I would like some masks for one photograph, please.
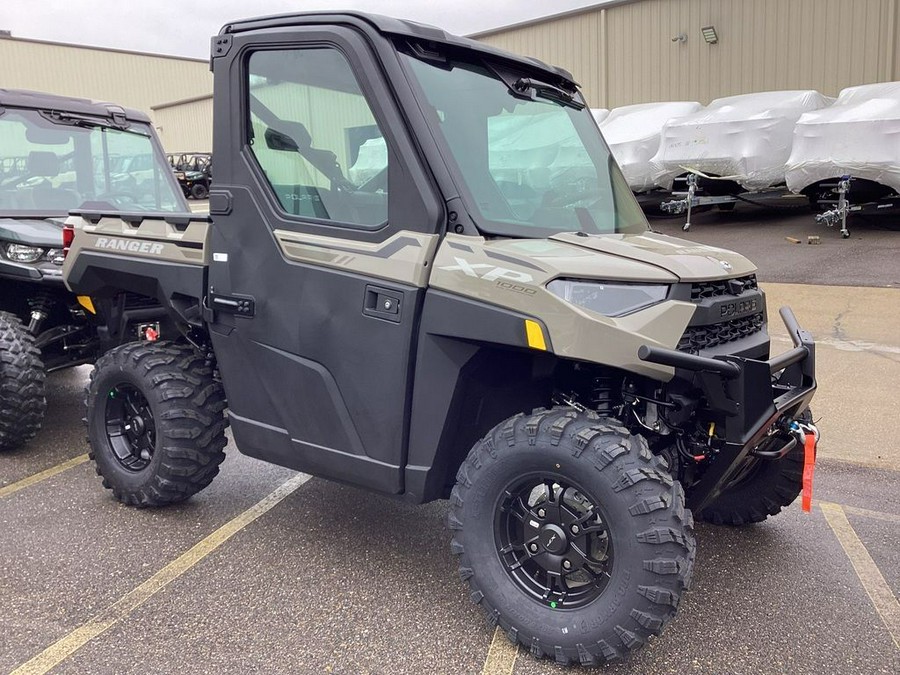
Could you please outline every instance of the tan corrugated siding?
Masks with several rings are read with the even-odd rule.
[[[211,98],[181,104],[166,107],[153,111],[154,123],[166,152],[212,152],[212,134],[213,102]]]
[[[833,97],[845,86],[900,79],[900,19],[896,0],[642,0],[605,9],[601,8],[478,38],[487,43],[562,66],[574,73],[591,105],[607,107],[662,100],[698,100],[704,103],[721,96],[776,89],[816,89]],[[713,24],[719,36],[718,45],[706,45],[699,28]],[[686,43],[673,43],[670,38],[683,32],[689,37]],[[606,39],[602,38],[602,12],[606,15]],[[602,75],[606,63],[606,83]]]
[[[212,77],[206,62],[135,53],[119,52],[13,39],[0,39],[0,87],[25,89],[112,102],[141,110],[150,115],[156,125],[161,126],[152,107],[164,103],[212,93]],[[208,149],[212,144],[206,140],[211,133],[211,105],[204,122],[199,124],[199,109],[190,108],[178,114],[191,121],[190,130],[176,130],[173,122],[167,122],[167,131],[177,137],[177,147],[172,148],[164,141],[167,149],[181,150]],[[185,136],[193,132],[195,137]]]
[[[900,2],[895,0],[884,13],[884,22],[887,28],[889,48],[885,57],[885,79],[896,80],[900,80],[900,45],[897,44],[900,39]]]
[[[0,39],[0,86],[7,88],[22,88],[58,94],[113,101],[122,105],[148,111],[153,105],[212,92],[212,77],[205,62],[131,53],[109,51],[11,39]]]

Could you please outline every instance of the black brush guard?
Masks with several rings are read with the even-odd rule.
[[[710,358],[662,348],[642,346],[637,354],[641,360],[676,368],[676,377],[690,382],[702,391],[706,409],[724,421],[724,443],[699,481],[688,491],[688,506],[696,511],[702,509],[715,499],[739,473],[754,449],[766,438],[773,426],[781,419],[791,420],[808,408],[817,386],[815,376],[815,344],[810,333],[801,328],[789,307],[782,307],[780,313],[794,345],[791,349],[767,361],[724,355]],[[782,457],[786,452],[776,453]]]

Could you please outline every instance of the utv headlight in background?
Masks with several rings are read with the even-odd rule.
[[[50,249],[46,251],[45,259],[57,265],[62,265],[64,261],[64,254],[63,249]]]
[[[37,261],[43,256],[45,252],[43,248],[17,244],[7,244],[5,249],[6,257],[12,261],[22,263],[32,263]]]
[[[621,316],[648,307],[664,300],[668,292],[668,286],[572,280],[568,279],[555,279],[546,286],[549,291],[571,304],[611,317]]]

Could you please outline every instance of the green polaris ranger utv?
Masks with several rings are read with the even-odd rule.
[[[40,428],[46,408],[44,392],[45,373],[92,362],[106,349],[123,341],[118,331],[139,318],[149,299],[121,293],[113,301],[95,306],[87,297],[77,298],[64,287],[62,273],[64,253],[63,224],[70,209],[81,207],[101,208],[109,212],[184,212],[187,207],[168,168],[158,140],[145,114],[105,103],[28,91],[0,89],[0,451],[12,449],[33,438]]]
[[[90,380],[86,418],[92,456],[105,487],[120,501],[143,508],[182,501],[211,483],[224,456],[226,422],[241,453],[416,503],[449,498],[450,545],[463,579],[491,622],[536,656],[591,666],[620,658],[661,632],[689,587],[695,552],[692,512],[707,521],[739,525],[772,516],[798,496],[815,381],[813,342],[788,309],[781,310],[795,347],[771,358],[765,302],[751,263],[738,254],[652,233],[569,73],[416,23],[355,13],[313,13],[254,19],[227,24],[213,41],[215,182],[208,215],[135,214],[124,218],[100,208],[84,208],[67,222],[76,232],[63,272],[71,290],[106,303],[130,294],[158,303],[158,331],[124,330],[122,336],[141,336],[100,357]]]
[[[201,200],[207,198],[212,177],[212,156],[208,153],[202,153],[191,152],[187,153],[173,153],[166,156],[174,171],[175,177],[179,184],[185,197]]]

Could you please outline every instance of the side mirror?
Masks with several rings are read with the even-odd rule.
[[[271,125],[265,132],[265,136],[268,147],[273,150],[298,151],[310,148],[312,140],[308,131],[302,123],[290,120],[279,120]]]
[[[268,127],[264,135],[267,147],[272,150],[282,151],[299,152],[298,144],[293,139],[283,132]]]

